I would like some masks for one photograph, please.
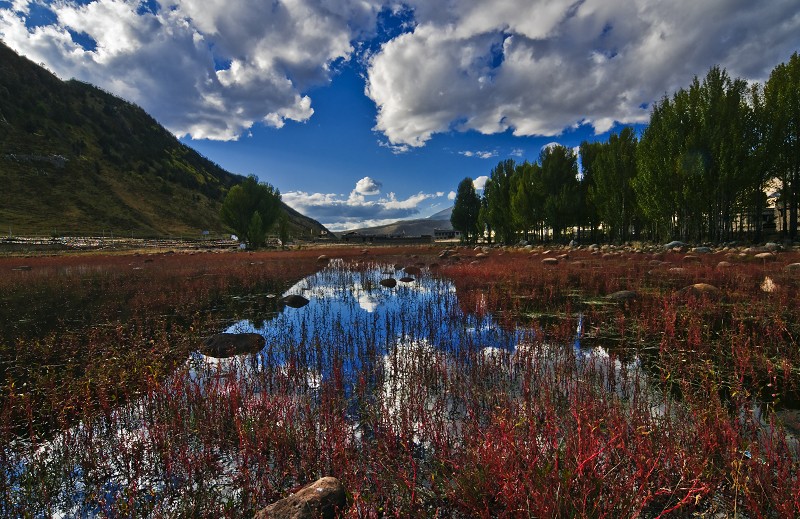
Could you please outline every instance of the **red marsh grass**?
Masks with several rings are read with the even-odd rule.
[[[654,258],[644,254],[599,255],[579,249],[554,265],[543,264],[539,253],[492,250],[486,258],[462,248],[459,261],[437,258],[440,248],[311,250],[255,253],[127,255],[0,259],[3,328],[0,422],[0,516],[91,515],[246,517],[296,488],[326,474],[341,478],[349,492],[348,517],[671,517],[702,516],[791,517],[800,514],[800,465],[796,430],[783,411],[795,405],[800,375],[798,288],[800,277],[784,270],[798,255],[784,252],[769,264],[742,257],[730,268],[717,268],[721,255],[706,255],[689,264],[676,252]],[[433,297],[431,305],[399,313],[386,323],[388,336],[416,329],[414,341],[382,346],[368,313],[347,330],[323,312],[313,325],[330,333],[285,346],[283,361],[268,354],[260,365],[248,357],[202,365],[185,362],[204,338],[240,320],[268,321],[280,312],[275,295],[324,266],[316,259],[322,253],[345,262],[329,267],[367,294],[382,295],[372,269],[426,264],[420,275],[443,289],[452,283],[456,293]],[[506,350],[474,344],[470,321],[493,315],[492,325],[510,335],[523,328],[514,348]],[[458,338],[434,345],[435,321],[453,318]],[[619,304],[605,297],[619,290],[634,290],[636,297]],[[716,286],[715,294],[682,290],[698,282]]]

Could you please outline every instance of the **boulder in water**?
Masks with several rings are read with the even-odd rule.
[[[238,355],[258,353],[266,344],[265,338],[261,335],[256,333],[220,333],[207,338],[200,349],[200,352],[204,355],[217,358],[226,358]]]
[[[282,300],[285,305],[294,308],[300,308],[306,306],[309,302],[309,300],[302,296],[296,294],[292,294],[284,297]]]

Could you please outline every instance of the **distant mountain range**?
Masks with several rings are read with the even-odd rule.
[[[0,42],[0,211],[0,233],[27,234],[95,234],[115,232],[121,235],[154,236],[199,236],[204,229],[216,234],[226,231],[218,216],[221,203],[230,188],[243,180],[242,176],[230,173],[182,143],[140,108],[93,86],[74,80],[62,81],[46,70],[16,53]],[[321,224],[286,206],[293,234],[311,237],[327,231]]]
[[[413,236],[434,235],[434,229],[452,230],[452,226],[450,219],[453,207],[449,207],[426,218],[421,219],[401,220],[393,223],[380,226],[357,229],[353,231],[367,235],[376,235]],[[341,231],[339,235],[344,234]]]

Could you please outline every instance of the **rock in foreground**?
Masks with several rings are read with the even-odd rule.
[[[338,516],[346,507],[346,496],[344,488],[340,481],[333,477],[324,477],[293,494],[270,505],[256,514],[254,519],[315,519],[319,518],[332,519]]]

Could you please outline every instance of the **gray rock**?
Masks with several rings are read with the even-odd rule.
[[[683,242],[676,240],[668,243],[664,245],[664,249],[670,250],[676,248],[680,248],[685,246],[687,245]]]
[[[713,252],[713,251],[714,250],[709,247],[702,246],[700,247],[696,247],[692,249],[692,252],[698,254],[709,254]]]
[[[287,497],[276,502],[256,513],[255,519],[332,519],[340,516],[347,507],[346,493],[344,487],[340,481],[333,477],[324,477],[292,494]]]
[[[769,252],[763,252],[755,255],[754,258],[765,262],[770,261],[775,261],[777,256],[773,253]]]
[[[638,294],[634,291],[630,290],[622,290],[611,294],[606,297],[616,302],[623,303],[628,302],[634,300],[638,298]]]
[[[711,297],[718,297],[720,294],[720,290],[716,287],[712,285],[705,283],[698,283],[691,285],[684,288],[680,291],[683,294],[692,294],[696,296],[700,296],[703,295]]]

